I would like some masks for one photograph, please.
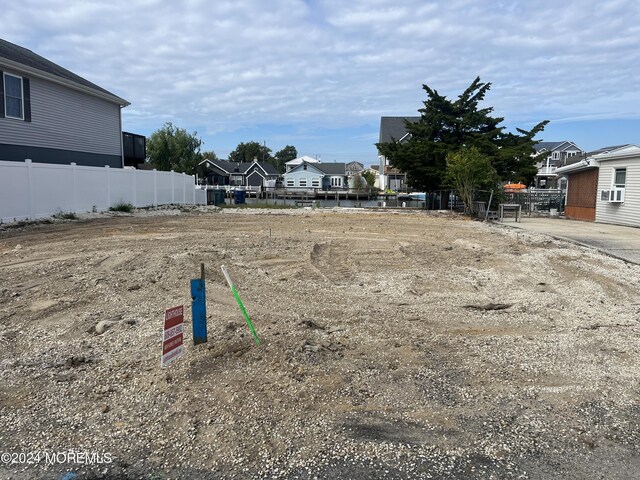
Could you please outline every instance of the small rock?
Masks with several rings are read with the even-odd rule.
[[[95,333],[99,335],[103,334],[109,328],[116,323],[115,321],[107,320],[103,320],[99,322],[98,323],[95,328]]]
[[[108,413],[110,410],[110,406],[108,404],[104,404],[101,409],[101,412],[104,413]]]

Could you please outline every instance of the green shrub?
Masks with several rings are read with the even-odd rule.
[[[134,209],[134,206],[130,203],[128,203],[120,202],[109,208],[110,211],[124,212],[128,213],[132,213]]]

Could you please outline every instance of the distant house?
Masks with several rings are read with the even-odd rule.
[[[289,161],[285,163],[285,173],[291,170],[304,162],[308,164],[316,164],[320,163],[319,159],[308,156],[303,156]]]
[[[537,162],[538,171],[535,178],[535,188],[561,188],[564,186],[558,183],[558,176],[555,169],[580,161],[585,156],[585,152],[574,143],[570,141],[561,141],[559,142],[539,142],[533,146],[537,156],[542,156],[544,159]],[[544,156],[545,152],[548,155]]]
[[[345,174],[349,177],[356,175],[361,174],[364,172],[364,165],[359,162],[354,161],[346,164],[345,165]]]
[[[398,142],[402,143],[407,141],[409,137],[405,124],[405,120],[415,124],[420,121],[421,117],[412,116],[410,117],[394,117],[382,116],[381,120],[379,136],[379,143],[383,143]]]
[[[342,189],[347,187],[346,180],[346,172],[344,163],[324,163],[301,161],[303,162],[284,173],[284,185],[286,189],[318,189],[323,190]]]
[[[383,116],[381,119],[379,137],[379,143],[386,143],[395,142],[404,143],[410,138],[410,134],[406,130],[406,121],[414,123],[420,121],[421,117],[393,117]],[[406,190],[406,174],[397,169],[390,166],[387,158],[383,155],[379,155],[378,176],[378,182],[376,186],[382,190],[390,189],[397,191]]]
[[[0,160],[13,161],[23,161],[27,159],[40,163],[67,164],[74,162],[79,165],[123,167],[123,144],[121,124],[121,109],[129,105],[127,101],[25,48],[0,39]]]
[[[565,211],[566,218],[580,220],[636,226],[640,226],[640,147],[633,145],[622,145],[603,148],[589,153],[579,161],[556,169],[556,175],[568,178]]]
[[[398,192],[403,192],[407,190],[407,185],[406,174],[398,169],[387,165],[384,168],[384,174],[380,175],[379,165],[375,165],[371,168],[376,174],[376,182],[374,186],[383,190],[389,189]]]
[[[230,162],[226,160],[211,160],[207,159],[199,163],[206,168],[206,173],[207,185],[230,186],[259,187],[266,186],[275,186],[275,182],[279,176],[276,168],[272,164],[265,162],[259,162],[255,158],[253,162]]]

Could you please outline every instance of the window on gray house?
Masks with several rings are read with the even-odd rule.
[[[24,119],[23,99],[23,79],[20,77],[5,73],[4,76],[5,112],[5,116],[9,118],[14,118],[22,120]]]

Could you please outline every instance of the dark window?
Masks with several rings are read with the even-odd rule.
[[[20,77],[5,73],[4,76],[5,112],[5,117],[14,118],[22,120],[24,119],[23,108],[23,79]]]

